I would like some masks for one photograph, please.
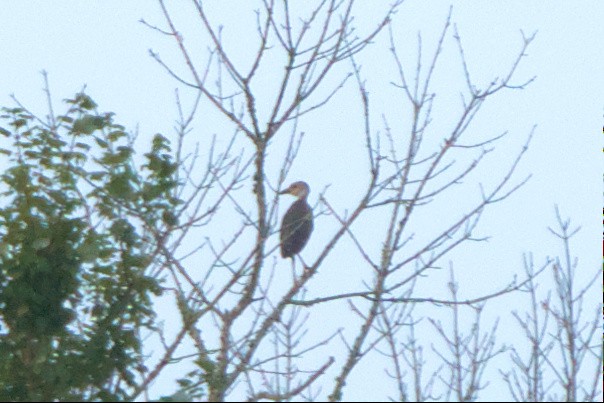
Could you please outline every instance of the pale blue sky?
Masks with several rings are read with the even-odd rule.
[[[573,251],[588,276],[600,265],[601,150],[604,83],[602,41],[604,37],[604,4],[600,1],[533,1],[519,0],[502,2],[454,1],[453,18],[462,37],[471,72],[479,83],[486,83],[493,77],[504,73],[522,45],[520,31],[538,33],[517,74],[517,83],[537,75],[536,81],[523,91],[507,92],[484,107],[473,129],[478,139],[508,130],[511,134],[486,163],[487,170],[456,199],[443,201],[442,210],[434,207],[419,222],[428,229],[465,199],[478,195],[478,181],[488,185],[492,179],[489,174],[510,163],[534,124],[538,126],[531,147],[517,174],[517,181],[532,173],[534,178],[512,198],[488,211],[481,224],[479,234],[493,236],[487,244],[469,245],[446,258],[454,262],[460,284],[470,297],[508,282],[513,274],[522,272],[522,253],[532,251],[539,262],[562,251],[546,228],[555,224],[554,204],[558,204],[562,213],[584,228],[574,239]],[[50,1],[1,0],[0,5],[0,106],[12,106],[11,94],[39,113],[46,113],[40,70],[47,70],[56,104],[80,90],[83,85],[103,110],[116,112],[118,121],[133,130],[138,124],[141,134],[171,133],[176,113],[174,90],[178,85],[148,56],[148,48],[158,52],[181,71],[185,71],[173,42],[138,23],[139,18],[163,27],[159,6],[152,0]],[[307,135],[298,161],[292,171],[291,180],[306,179],[313,188],[310,199],[316,201],[317,191],[330,184],[329,196],[338,209],[350,208],[348,200],[359,192],[356,179],[365,173],[364,149],[354,150],[364,140],[357,125],[359,107],[354,84],[338,93],[330,107],[307,118],[301,126]],[[434,48],[434,39],[443,25],[450,2],[409,0],[403,5],[392,23],[399,42],[399,51],[414,61],[417,30],[422,30],[426,53]],[[389,85],[393,66],[387,52],[387,35],[380,35],[365,57],[359,57],[374,101],[374,129],[382,130],[380,113],[389,113],[393,124],[406,124],[395,108],[401,97]],[[459,65],[456,58],[455,45],[450,34],[445,44],[444,66],[435,78],[434,90],[448,102],[438,104],[435,115],[445,117],[435,125],[447,126],[447,114],[458,110]],[[237,27],[244,29],[245,16],[234,11],[237,1],[228,1],[214,10],[215,23],[225,23],[226,40],[246,51]],[[346,245],[320,270],[322,286],[328,288],[353,262],[344,261],[353,247]],[[206,104],[201,111],[205,119],[196,125],[200,142],[222,129]],[[374,26],[375,4],[388,4],[382,1],[358,1],[360,27]],[[194,29],[193,12],[183,4],[177,13],[187,44],[195,44],[189,29]],[[346,399],[371,400],[372,394],[368,387],[351,387]],[[435,294],[441,293],[449,277],[434,278]],[[368,375],[360,366],[350,379],[351,385]],[[313,236],[318,250],[322,236],[320,225]],[[517,332],[502,330],[502,341]],[[313,256],[312,239],[304,254]],[[370,222],[362,223],[367,226],[366,236],[372,237]],[[592,298],[600,298],[596,287]],[[342,269],[328,270],[331,264]],[[497,400],[493,394],[483,397]]]

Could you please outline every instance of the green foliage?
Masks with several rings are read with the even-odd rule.
[[[161,295],[160,281],[149,273],[157,262],[155,241],[167,228],[178,223],[175,173],[178,168],[172,158],[169,140],[156,134],[142,166],[137,167],[133,145],[123,126],[115,123],[113,114],[96,112],[97,104],[88,96],[81,93],[65,102],[70,106],[64,115],[43,123],[22,108],[2,108],[0,116],[0,134],[3,140],[0,152],[0,164],[4,168],[0,182],[0,401],[65,400],[124,400],[136,382],[137,370],[142,364],[140,330],[152,326],[154,317],[150,295]]]

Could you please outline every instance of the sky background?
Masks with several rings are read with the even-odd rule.
[[[503,203],[487,211],[479,228],[478,234],[491,237],[487,244],[471,244],[451,254],[444,263],[453,262],[465,297],[477,296],[508,283],[515,273],[521,273],[523,253],[533,252],[537,263],[562,251],[546,227],[555,225],[555,206],[582,229],[573,239],[573,251],[586,280],[600,264],[601,151],[604,83],[602,41],[604,37],[604,4],[600,1],[509,1],[505,2],[461,1],[450,2],[409,0],[401,7],[392,24],[398,48],[411,69],[416,56],[417,31],[421,31],[426,54],[433,52],[436,38],[442,28],[450,5],[454,5],[452,18],[461,36],[470,70],[477,83],[484,84],[506,72],[522,44],[521,29],[527,36],[538,31],[513,81],[520,83],[534,76],[538,77],[526,90],[505,92],[484,107],[469,135],[480,140],[506,131],[510,133],[485,164],[485,170],[462,190],[419,215],[417,226],[429,234],[433,226],[448,219],[469,199],[479,195],[478,183],[495,184],[496,174],[511,163],[535,124],[537,128],[529,150],[517,172],[516,183],[532,173],[529,183]],[[148,54],[152,48],[179,71],[186,72],[173,41],[137,22],[142,18],[154,25],[165,26],[156,1],[32,1],[0,0],[0,106],[13,106],[12,95],[41,115],[47,113],[40,70],[48,71],[56,111],[61,111],[60,100],[72,96],[84,86],[102,110],[116,112],[117,120],[133,131],[137,126],[142,138],[158,132],[170,134],[177,114],[173,91],[179,86]],[[318,191],[329,185],[328,198],[339,212],[351,207],[364,188],[366,167],[358,95],[352,81],[327,106],[302,121],[300,129],[307,133],[298,159],[291,172],[291,180],[305,179],[311,186],[311,204],[317,201]],[[388,54],[387,34],[383,33],[359,60],[372,98],[373,130],[383,130],[381,114],[386,113],[393,128],[403,131],[406,126],[405,113],[396,113],[404,96],[389,84],[394,78],[394,66]],[[459,91],[463,84],[456,48],[450,31],[444,46],[442,67],[436,73],[433,89],[438,95],[434,132],[449,127],[459,108]],[[250,48],[244,38],[250,28],[247,10],[239,9],[241,1],[207,1],[214,22],[225,24],[225,42],[243,61]],[[355,264],[353,245],[345,242],[325,263],[313,292],[318,295],[343,278],[349,279],[351,289],[357,289],[363,277],[347,277]],[[358,367],[350,381],[346,399],[370,400],[373,394],[365,385],[383,380],[383,372],[365,372]],[[166,2],[172,7],[188,44],[195,47],[196,18],[185,0]],[[194,134],[201,144],[224,128],[209,106],[202,104]],[[360,29],[365,32],[374,26],[387,1],[358,1],[356,16]],[[332,233],[321,230],[321,220],[303,256],[311,256]],[[420,291],[442,296],[449,275],[437,276]],[[512,339],[517,331],[504,316],[500,342]],[[363,221],[357,230],[368,239],[377,236],[370,221]],[[169,379],[155,388],[167,391],[173,386]],[[514,296],[500,302],[523,307]],[[498,400],[497,388],[482,399]],[[191,93],[181,88],[182,99],[191,100]],[[198,45],[200,62],[207,44]],[[326,321],[340,314],[336,310],[322,319]],[[599,289],[593,288],[592,299],[599,298]],[[331,79],[337,83],[338,70]]]

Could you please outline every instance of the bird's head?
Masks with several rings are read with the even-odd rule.
[[[286,189],[278,193],[281,194],[290,194],[300,199],[305,199],[308,195],[310,191],[308,184],[302,181],[298,181],[293,183]]]

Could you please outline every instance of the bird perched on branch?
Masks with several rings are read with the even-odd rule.
[[[283,258],[294,258],[305,246],[310,236],[313,229],[313,216],[311,207],[307,204],[307,197],[310,191],[308,184],[302,181],[298,181],[293,183],[286,189],[278,193],[281,194],[290,194],[299,198],[290,207],[283,218],[280,233],[280,238],[281,254]]]

